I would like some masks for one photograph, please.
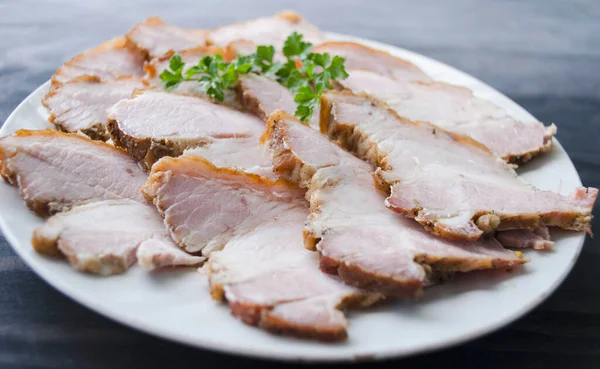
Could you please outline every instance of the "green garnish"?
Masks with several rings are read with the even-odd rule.
[[[221,55],[204,56],[198,63],[184,72],[185,64],[177,53],[171,57],[169,65],[159,76],[166,89],[171,89],[185,81],[197,81],[200,90],[207,94],[212,99],[222,102],[224,98],[224,91],[233,87],[241,74],[254,73],[274,78],[281,84],[292,91],[295,95],[294,100],[297,104],[295,115],[303,122],[308,121],[320,104],[320,99],[324,91],[332,89],[331,80],[337,81],[348,77],[344,64],[344,58],[337,56],[332,57],[327,53],[311,53],[312,44],[304,41],[302,35],[294,32],[285,40],[282,50],[287,62],[274,62],[275,50],[274,46],[258,46],[255,53],[248,55],[241,56],[229,62],[224,61]]]

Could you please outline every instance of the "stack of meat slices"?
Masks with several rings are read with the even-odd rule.
[[[43,103],[50,109],[50,121],[58,131],[21,131],[0,140],[0,175],[17,186],[29,209],[49,219],[33,233],[33,246],[39,253],[65,256],[77,270],[104,275],[122,273],[136,262],[148,270],[169,266],[197,266],[206,261],[202,270],[208,278],[213,299],[227,302],[233,314],[244,322],[274,332],[329,341],[343,340],[347,335],[347,321],[342,309],[363,307],[391,298],[420,298],[425,288],[457,272],[517,268],[528,260],[508,248],[550,249],[553,245],[548,232],[549,226],[590,233],[591,212],[598,190],[582,187],[569,196],[538,190],[520,180],[513,168],[550,149],[555,127],[517,121],[490,102],[481,99],[463,87],[436,82],[415,65],[384,52],[355,43],[330,41],[316,28],[291,11],[272,16],[210,30],[185,29],[151,17],[121,37],[77,56],[58,69]],[[270,78],[252,74],[241,77],[235,91],[231,91],[219,105],[197,90],[195,83],[183,83],[169,92],[162,89],[159,76],[176,52],[190,67],[206,55],[223,55],[226,59],[253,52],[258,44],[278,45],[294,30],[316,45],[314,51],[343,56],[350,76],[323,97],[321,109],[305,125],[292,117],[296,107],[292,93]]]
[[[13,135],[0,139],[0,173],[5,180],[18,186],[21,195],[30,209],[41,216],[50,216],[45,225],[35,230],[33,237],[33,246],[39,252],[52,255],[64,255],[77,270],[105,275],[125,272],[137,259],[146,270],[169,265],[192,265],[201,263],[204,258],[187,254],[179,249],[170,238],[167,230],[156,211],[148,204],[140,192],[147,176],[127,154],[107,144],[76,135],[47,130],[41,131],[28,131],[22,130]]]

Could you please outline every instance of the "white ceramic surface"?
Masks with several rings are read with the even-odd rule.
[[[17,189],[0,180],[0,224],[5,236],[16,251],[35,272],[53,286],[76,301],[105,316],[145,332],[190,345],[229,353],[296,361],[346,361],[403,356],[456,344],[478,337],[506,325],[532,309],[547,297],[560,283],[571,269],[581,249],[584,238],[583,233],[553,232],[556,249],[551,252],[525,252],[530,261],[523,269],[509,273],[471,273],[445,284],[428,289],[422,301],[389,304],[365,311],[349,313],[349,340],[343,343],[329,344],[276,336],[246,325],[230,316],[227,306],[215,304],[209,296],[206,278],[194,269],[168,270],[149,274],[135,266],[125,274],[106,278],[79,273],[70,268],[66,261],[48,258],[37,254],[30,245],[31,231],[43,221],[29,211],[19,197]],[[450,67],[415,53],[379,43],[330,33],[331,38],[356,41],[384,50],[413,62],[435,79],[465,86],[508,110],[515,117],[524,121],[534,121],[533,117],[517,104],[480,81]],[[520,171],[526,180],[540,188],[568,193],[581,183],[572,163],[556,139],[551,153],[537,159]],[[40,101],[50,85],[45,83],[20,104],[10,116],[0,131],[0,137],[22,128],[33,129],[48,128],[47,113]]]

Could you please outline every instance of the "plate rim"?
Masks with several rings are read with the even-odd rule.
[[[174,336],[148,325],[142,320],[133,320],[113,313],[93,304],[86,296],[82,296],[76,288],[72,287],[67,283],[50,279],[41,269],[25,252],[15,245],[19,244],[17,237],[6,223],[4,217],[0,217],[0,229],[8,243],[15,252],[35,274],[59,292],[72,300],[94,312],[117,323],[155,337],[199,349],[214,351],[222,354],[285,362],[308,363],[322,363],[375,361],[412,356],[418,354],[429,353],[456,346],[490,334],[514,322],[528,313],[538,306],[557,290],[571,272],[581,253],[585,240],[585,233],[579,234],[577,238],[577,249],[574,254],[563,274],[557,277],[552,285],[538,297],[518,309],[510,316],[465,335],[409,349],[398,348],[377,350],[370,354],[352,355],[345,353],[333,353],[309,357],[280,354],[267,348],[261,349],[245,347],[235,344],[230,345],[204,338],[200,339],[196,338],[194,342],[188,341],[182,336]],[[330,32],[323,32],[332,40],[346,40],[363,44],[381,50],[396,50],[444,67],[459,75],[465,76],[490,89],[524,111],[533,118],[533,115],[507,96],[481,80],[469,74],[437,60],[401,47],[355,36]],[[32,96],[49,87],[51,80],[47,80],[23,99],[9,115],[0,129],[0,137],[6,136],[8,129],[6,123],[14,120],[19,111],[25,109],[25,105],[29,103]],[[577,175],[577,183],[581,186],[581,178],[571,159],[557,139],[553,137],[553,145],[565,152],[572,167]]]

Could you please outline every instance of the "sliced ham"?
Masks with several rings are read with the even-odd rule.
[[[14,134],[0,139],[0,173],[5,180],[19,187],[20,193],[30,209],[40,215],[47,215],[66,210],[71,207],[101,200],[131,199],[140,202],[145,202],[140,190],[146,178],[145,174],[133,160],[126,153],[107,144],[77,135],[48,130],[38,131],[21,130]]]
[[[146,91],[128,100],[123,100],[114,105],[108,112],[109,128],[115,144],[126,149],[136,161],[140,162],[144,167],[148,168],[162,156],[179,156],[186,149],[205,145],[218,139],[239,138],[248,138],[253,137],[257,142],[264,129],[264,123],[253,116],[206,100],[201,98],[172,94],[160,91]]]
[[[162,268],[178,266],[196,266],[201,264],[205,261],[204,257],[189,254],[180,248],[173,242],[165,228],[163,223],[161,222],[164,232],[157,236],[144,240],[138,247],[136,253],[136,257],[139,265],[144,269],[150,271]],[[155,209],[153,209],[156,217],[159,217]]]
[[[361,44],[350,42],[344,42],[333,41],[324,43],[313,48],[313,52],[322,53],[328,52],[331,55],[337,55],[345,58],[345,66],[347,70],[351,72],[355,70],[368,70],[379,74],[402,82],[413,81],[431,81],[431,78],[424,73],[420,68],[409,62],[383,51],[377,50]]]
[[[364,93],[386,104],[399,115],[410,120],[427,122],[452,132],[468,136],[481,143],[509,162],[526,162],[538,154],[550,150],[552,143],[552,137],[556,130],[554,125],[546,127],[540,122],[523,123],[512,118],[501,108],[488,101],[475,97],[470,89],[438,82],[399,82],[387,77],[363,70],[351,72],[348,78],[339,83],[356,94]]]
[[[509,165],[480,144],[465,136],[453,134],[424,122],[413,122],[400,117],[391,110],[363,97],[337,93],[327,93],[322,100],[321,127],[333,139],[337,140],[345,147],[380,168],[377,172],[379,181],[391,190],[391,195],[386,199],[387,207],[415,219],[431,232],[448,238],[474,240],[496,229],[536,228],[544,226],[556,226],[572,230],[590,230],[591,213],[598,191],[593,188],[579,188],[571,195],[565,196],[549,191],[541,191],[523,182]]]
[[[287,37],[294,32],[304,35],[304,40],[315,44],[324,42],[326,38],[324,34],[317,28],[309,23],[296,13],[291,11],[285,11],[270,17],[259,18],[244,22],[219,27],[209,32],[208,38],[209,43],[225,47],[233,41],[242,40],[246,40],[257,45],[272,45],[280,49]]]
[[[170,51],[178,51],[206,45],[207,31],[203,30],[186,29],[173,25],[167,23],[157,17],[152,17],[138,24],[126,34],[126,40],[150,58],[161,57],[166,53]]]
[[[525,261],[504,248],[493,238],[482,239],[475,243],[452,241],[436,237],[427,232],[415,222],[400,215],[387,210],[385,204],[386,193],[374,187],[371,166],[333,144],[324,136],[282,113],[276,113],[271,116],[267,136],[274,153],[274,164],[276,172],[289,177],[308,189],[307,195],[311,211],[304,233],[307,247],[319,251],[321,269],[339,275],[347,284],[402,297],[418,297],[432,278],[442,272],[466,272],[475,270],[497,268],[511,268]]]
[[[154,207],[131,200],[129,199],[100,201],[75,207],[68,211],[54,215],[47,220],[45,224],[34,231],[32,243],[37,252],[54,255],[63,254],[75,269],[93,274],[108,275],[123,273],[136,262],[136,250],[143,266],[148,270],[163,266],[182,265],[196,265],[202,262],[205,258],[189,255],[176,247],[168,237],[168,232]],[[142,254],[137,248],[141,245],[145,245]],[[172,259],[174,254],[179,260]]]
[[[124,77],[104,82],[97,77],[80,76],[53,89],[44,97],[42,102],[50,111],[49,121],[58,129],[65,132],[83,133],[94,139],[107,140],[109,135],[106,129],[107,118],[106,110],[120,100],[129,98],[134,90],[145,87],[140,78]]]
[[[549,250],[553,248],[554,242],[550,241],[550,236],[547,226],[533,230],[518,229],[501,231],[496,235],[496,238],[504,247],[520,249],[527,248],[532,248],[538,250]]]
[[[271,178],[275,178],[277,176],[273,173],[273,169],[270,151],[267,146],[263,145],[255,138],[238,139],[227,139],[217,140],[207,145],[191,149],[185,150],[184,155],[203,157],[219,168],[233,168],[241,170],[248,173],[252,173]]]
[[[303,198],[304,191],[292,186],[284,180],[263,183],[258,175],[248,174],[246,178],[256,178],[257,186],[275,188],[279,200],[276,209],[271,202],[261,203],[261,198],[249,197],[247,201],[256,201],[240,207],[240,203],[233,201],[228,205],[226,201],[229,195],[225,192],[218,194],[220,182],[205,178],[207,174],[205,166],[214,167],[203,158],[194,156],[182,156],[178,158],[163,158],[153,166],[150,176],[143,190],[147,197],[152,200],[162,214],[174,240],[187,251],[192,253],[201,252],[205,255],[220,249],[232,238],[249,229],[253,229],[264,221],[263,217],[272,218],[288,203],[290,211],[298,207],[298,200]],[[230,174],[232,180],[242,180],[235,169],[221,168],[219,172],[223,176]],[[217,204],[209,201],[205,201],[207,197],[224,196],[224,199]],[[196,208],[192,200],[206,202],[200,207]],[[244,190],[250,194],[252,189]]]
[[[184,156],[177,158],[164,158],[155,165],[144,191],[154,202],[162,213],[174,236],[187,250],[210,250],[209,263],[205,266],[209,279],[213,299],[228,301],[233,315],[245,322],[275,332],[330,341],[345,339],[347,320],[339,309],[346,305],[359,306],[374,303],[381,295],[368,293],[346,286],[337,279],[323,274],[318,268],[318,255],[305,249],[302,244],[302,229],[308,210],[303,191],[282,180],[273,181],[259,176],[228,169],[219,169],[201,158]]]
[[[240,93],[242,102],[247,109],[266,121],[271,113],[278,109],[283,111],[290,115],[294,115],[297,105],[294,101],[294,96],[292,92],[278,82],[266,77],[253,74],[249,74],[244,76],[240,77],[239,84]],[[318,129],[318,112],[313,115],[309,123],[312,127]]]
[[[110,41],[106,42],[95,48],[86,51],[76,56],[67,62],[56,71],[52,78],[52,86],[54,87],[80,76],[86,75],[96,77],[103,81],[111,80],[126,76],[137,77],[143,77],[143,67],[144,57],[140,52],[127,47],[125,39],[121,38],[117,38]]]

